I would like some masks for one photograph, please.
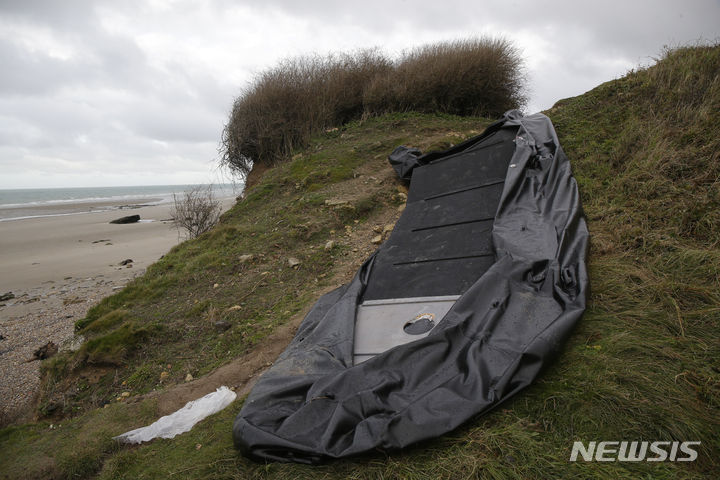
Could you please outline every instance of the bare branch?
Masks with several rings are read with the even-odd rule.
[[[219,221],[221,210],[221,206],[219,201],[215,199],[211,186],[196,186],[191,189],[186,191],[180,196],[173,194],[174,205],[171,209],[170,214],[174,225],[179,231],[184,230],[189,238],[195,238],[209,230]]]

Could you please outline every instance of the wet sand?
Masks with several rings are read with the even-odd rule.
[[[106,203],[82,204],[82,209],[88,213],[0,221],[0,295],[11,292],[14,298],[0,302],[0,426],[27,415],[39,384],[39,361],[31,361],[34,351],[51,340],[62,348],[73,348],[73,323],[83,317],[87,310],[106,296],[121,288],[183,239],[169,220],[171,204],[103,211],[110,206]],[[141,215],[141,222],[132,224],[109,224],[112,219],[135,214]],[[223,210],[234,204],[235,198],[222,199]],[[56,213],[66,213],[66,207],[57,207]],[[131,258],[130,267],[119,264]],[[29,214],[45,214],[31,209]]]

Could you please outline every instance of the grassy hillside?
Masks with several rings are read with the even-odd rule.
[[[175,391],[189,372],[196,378],[238,357],[249,361],[273,341],[280,326],[296,323],[321,292],[347,281],[373,248],[374,228],[393,223],[402,207],[401,187],[384,157],[401,142],[426,149],[444,147],[482,130],[491,120],[414,114],[395,114],[350,124],[314,138],[308,148],[297,152],[291,161],[268,171],[212,232],[176,247],[142,277],[92,310],[77,326],[89,339],[81,351],[49,361],[41,409],[52,416],[35,423],[0,430],[0,478],[289,478],[608,478],[718,478],[720,474],[720,275],[720,141],[714,130],[720,123],[720,47],[701,47],[671,51],[655,66],[602,85],[581,96],[560,101],[549,112],[577,178],[591,234],[589,308],[558,359],[534,385],[498,409],[445,436],[394,454],[381,453],[316,467],[248,462],[233,450],[230,429],[241,400],[181,436],[136,447],[118,446],[110,437],[154,420],[161,410],[161,397],[144,393]],[[568,463],[573,440],[701,440],[698,460],[691,463]],[[301,262],[291,268],[290,256]]]

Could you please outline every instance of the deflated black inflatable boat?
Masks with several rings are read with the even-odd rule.
[[[531,383],[541,369],[559,349],[584,310],[588,283],[585,263],[588,233],[581,209],[576,183],[549,118],[540,114],[525,117],[512,110],[482,134],[448,150],[422,155],[416,150],[398,146],[389,159],[400,176],[411,181],[407,205],[390,238],[363,265],[350,283],[320,298],[304,320],[292,342],[254,387],[234,424],[234,441],[245,455],[260,460],[291,461],[311,463],[362,453],[374,449],[396,449],[448,432],[474,416],[486,412]]]

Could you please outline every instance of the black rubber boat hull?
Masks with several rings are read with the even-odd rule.
[[[320,298],[303,321],[293,341],[252,389],[233,427],[234,442],[244,455],[258,460],[315,463],[381,449],[397,449],[444,434],[477,415],[488,411],[530,384],[559,349],[583,313],[588,284],[585,262],[588,238],[576,184],[549,118],[540,113],[526,117],[512,110],[481,134],[447,151],[425,154],[399,146],[389,159],[400,176],[411,179],[408,205],[389,240],[362,265],[352,282]],[[355,349],[356,320],[376,315],[357,312],[390,304],[394,310],[414,301],[419,312],[439,297],[448,303],[442,318],[434,318],[432,329],[414,340],[359,357]],[[428,313],[415,319],[427,323],[433,314]],[[500,140],[497,147],[490,145],[492,136]],[[444,173],[442,165],[455,166]]]

